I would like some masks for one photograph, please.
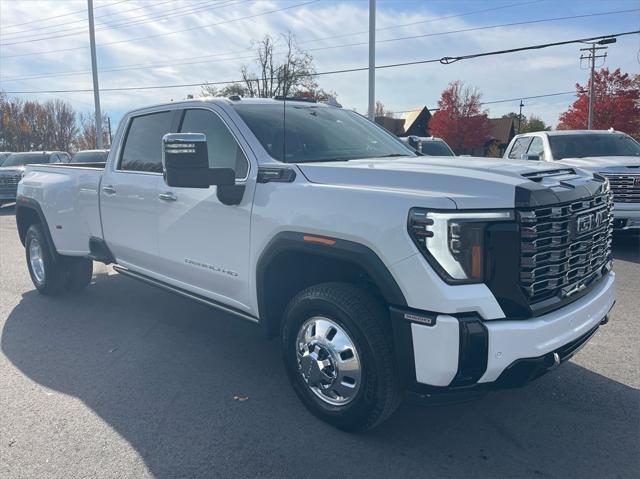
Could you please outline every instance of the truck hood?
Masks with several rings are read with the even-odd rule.
[[[553,163],[467,157],[401,157],[399,158],[368,159],[332,162],[303,163],[298,165],[304,175],[310,182],[329,185],[340,185],[400,192],[408,194],[447,197],[456,203],[458,208],[506,208],[514,206],[516,187],[534,182],[523,175],[542,175],[546,172],[556,171],[564,167]],[[578,175],[592,177],[584,172]]]
[[[608,169],[616,170],[620,169],[635,168],[639,174],[640,172],[640,157],[634,156],[609,156],[605,157],[565,158],[554,163],[560,163],[594,172],[605,171]]]

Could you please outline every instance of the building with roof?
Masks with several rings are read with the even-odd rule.
[[[508,145],[515,135],[515,124],[513,118],[505,117],[501,118],[489,118],[489,138],[485,144],[482,152],[482,156],[502,157]],[[480,154],[478,151],[478,153],[474,152],[474,154]]]
[[[397,136],[404,137],[413,135],[423,137],[428,136],[428,126],[431,114],[427,107],[423,106],[410,111],[405,112],[401,118],[396,118],[385,116],[380,116],[375,118],[375,122]]]

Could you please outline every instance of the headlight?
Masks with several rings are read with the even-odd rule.
[[[479,283],[484,281],[486,267],[485,262],[485,251],[484,247],[486,227],[492,223],[512,220],[514,216],[513,211],[470,212],[438,212],[420,208],[412,208],[409,213],[408,228],[409,233],[417,247],[445,281],[449,283]]]

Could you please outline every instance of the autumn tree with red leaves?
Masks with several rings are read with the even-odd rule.
[[[612,128],[629,134],[640,139],[640,85],[627,74],[622,74],[619,68],[611,72],[607,68],[603,68],[594,74],[593,129],[607,129]],[[567,111],[560,115],[560,122],[557,129],[586,129],[588,125],[589,84],[583,86],[576,83],[577,98]]]
[[[467,86],[459,80],[450,83],[438,102],[439,109],[433,115],[429,122],[429,130],[431,135],[442,138],[449,144],[456,154],[469,154],[475,148],[483,147],[489,136],[489,123],[487,113],[481,110],[480,93],[474,88]]]

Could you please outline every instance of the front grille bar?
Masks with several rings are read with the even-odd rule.
[[[592,286],[611,269],[611,246],[613,226],[613,202],[611,193],[604,193],[590,198],[582,199],[569,203],[543,207],[523,209],[517,212],[520,224],[520,286],[531,305],[556,297],[562,299]]]
[[[609,181],[614,201],[618,203],[640,203],[640,174],[624,174],[602,173]]]

